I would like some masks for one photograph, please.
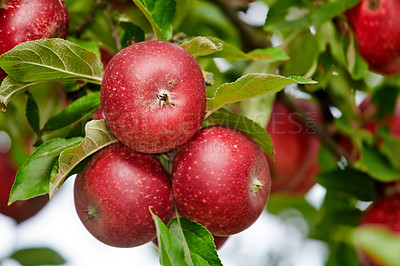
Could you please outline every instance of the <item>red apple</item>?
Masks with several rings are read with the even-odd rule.
[[[271,182],[268,164],[265,154],[257,144],[244,133],[234,128],[222,126],[210,126],[202,129],[179,150],[174,161],[172,172],[172,186],[176,205],[182,215],[203,225],[215,236],[227,236],[241,232],[253,224],[263,211],[269,195]]]
[[[48,196],[44,195],[27,200],[24,201],[20,200],[15,202],[9,206],[7,205],[8,203],[10,192],[14,182],[17,171],[17,167],[13,164],[9,157],[9,153],[4,153],[0,151],[0,213],[1,213],[14,219],[18,224],[28,219],[33,216],[38,212],[45,206],[48,201]]]
[[[173,201],[170,177],[159,161],[151,155],[138,153],[129,149],[123,145],[118,143],[107,147],[96,153],[85,168],[76,178],[74,188],[75,207],[80,219],[89,232],[100,241],[106,244],[117,247],[131,247],[138,246],[153,240],[156,236],[156,229],[149,208],[165,223],[173,216]]]
[[[383,198],[378,201],[374,202],[363,214],[359,222],[359,226],[368,225],[374,225],[378,226],[383,227],[397,234],[400,234],[400,194],[394,194],[394,195]],[[365,266],[373,266],[384,265],[378,261],[378,258],[374,258],[370,255],[365,253],[364,251],[358,250],[359,257]]]
[[[360,54],[368,63],[370,70],[387,75],[392,75],[400,72],[400,15],[400,1],[396,0],[361,0],[361,2],[351,9],[347,11],[346,15],[358,41],[358,46]]]
[[[206,94],[204,77],[200,68],[194,57],[181,47],[165,41],[145,41],[130,46],[122,50],[113,57],[105,70],[101,90],[101,105],[107,125],[116,138],[135,151],[147,153],[161,153],[178,147],[191,138],[198,130],[203,122],[206,104]]]
[[[319,172],[318,159],[318,155],[321,144],[320,140],[313,127],[322,121],[322,113],[318,106],[313,102],[302,99],[296,99],[294,102],[298,108],[308,116],[307,126],[299,119],[298,115],[294,112],[284,103],[278,98],[274,103],[269,122],[267,126],[267,131],[270,135],[273,143],[275,152],[274,161],[269,159],[271,172],[272,182],[271,193],[305,194],[315,183],[314,176]]]
[[[0,55],[10,50],[15,46],[22,42],[46,38],[67,38],[69,27],[69,16],[67,8],[63,0],[32,0],[28,1],[24,0],[6,0],[0,10]],[[0,82],[6,75],[6,73],[0,69]]]

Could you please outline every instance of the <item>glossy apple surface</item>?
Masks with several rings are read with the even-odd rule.
[[[361,2],[351,9],[346,12],[350,24],[358,41],[358,46],[360,54],[368,63],[370,70],[387,75],[392,75],[400,72],[400,11],[400,1],[396,0],[361,0]]]
[[[396,194],[383,198],[373,203],[363,214],[359,222],[359,226],[368,225],[374,225],[385,228],[395,233],[400,235],[400,194]],[[380,263],[378,258],[374,258],[371,256],[360,250],[358,252],[360,259],[365,266],[379,266],[384,264]]]
[[[268,164],[265,154],[257,144],[244,133],[234,128],[221,126],[211,126],[203,128],[179,150],[174,161],[172,173],[172,186],[176,205],[182,215],[203,225],[215,236],[226,236],[241,232],[254,223],[263,211],[269,195],[271,182]]]
[[[156,236],[156,229],[149,208],[165,223],[173,216],[173,201],[170,177],[159,161],[151,155],[138,153],[129,149],[123,145],[118,143],[107,147],[95,154],[83,171],[77,175],[74,187],[74,195],[76,211],[80,219],[89,232],[100,241],[106,244],[117,247],[132,247],[141,245],[153,240]]]
[[[33,216],[38,212],[45,206],[48,201],[48,196],[44,195],[27,200],[24,201],[20,200],[15,202],[9,206],[7,206],[11,189],[14,183],[15,177],[17,172],[17,168],[11,161],[8,154],[0,151],[0,213],[1,213],[14,219],[18,224],[28,219]]]
[[[63,0],[6,0],[0,10],[0,55],[8,51],[17,45],[23,42],[28,41],[46,38],[67,38],[69,27],[69,16],[67,8]],[[6,73],[0,69],[0,82],[6,75]]]
[[[194,57],[182,48],[172,43],[161,41],[148,41],[134,44],[122,50],[113,57],[105,70],[101,90],[101,106],[107,125],[116,138],[135,151],[146,153],[161,153],[178,147],[191,138],[198,130],[203,122],[206,104],[205,81],[201,70]]]
[[[310,101],[302,99],[296,99],[294,102],[298,108],[308,116],[307,126],[299,119],[298,115],[294,112],[284,103],[277,98],[274,103],[270,118],[267,127],[267,131],[270,135],[273,143],[275,152],[274,161],[269,159],[271,172],[272,182],[271,193],[305,194],[315,183],[314,176],[319,172],[318,159],[318,154],[321,144],[320,140],[315,131],[314,126],[322,121],[321,112],[317,105]]]

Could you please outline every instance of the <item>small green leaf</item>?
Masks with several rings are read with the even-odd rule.
[[[376,180],[384,182],[390,182],[395,180],[400,179],[400,173],[397,169],[392,168],[388,160],[382,155],[378,151],[375,147],[368,145],[370,144],[363,143],[360,160],[354,164],[355,168],[367,173]]]
[[[400,265],[400,253],[398,252],[400,249],[400,236],[397,234],[390,231],[386,228],[372,225],[364,225],[357,228],[354,233],[354,239],[356,246],[375,260],[382,263],[382,265]]]
[[[183,218],[175,218],[171,219],[168,223],[168,227],[171,233],[177,237],[181,242],[186,244],[192,260],[195,265],[208,265],[212,266],[217,265],[222,265],[215,248],[213,237],[209,231],[206,228],[199,224],[186,218],[182,217]]]
[[[13,98],[20,93],[25,91],[30,88],[37,85],[45,83],[47,81],[29,82],[30,83],[17,82],[12,79],[8,76],[2,81],[2,82],[0,86],[0,102],[7,106],[11,99]]]
[[[269,135],[264,128],[254,121],[249,119],[245,116],[238,114],[233,113],[225,109],[220,109],[209,117],[205,123],[215,125],[221,125],[230,126],[238,129],[244,132],[252,138],[266,153],[271,158],[273,158],[273,146],[272,141]]]
[[[60,254],[53,250],[49,248],[28,248],[26,249],[20,249],[13,253],[10,257],[11,258],[17,261],[24,266],[30,266],[51,265],[61,265],[66,263],[66,261]]]
[[[400,169],[400,162],[398,159],[400,156],[400,139],[391,135],[390,132],[385,131],[383,130],[379,130],[377,136],[379,140],[382,140],[382,143],[379,148],[380,152],[388,159],[391,165],[394,169]]]
[[[248,55],[257,60],[262,60],[270,63],[274,62],[283,61],[289,60],[289,57],[282,49],[270,47],[269,48],[261,49],[255,49],[248,53]]]
[[[133,1],[145,16],[151,25],[154,33],[157,39],[162,40],[169,41],[172,36],[172,18],[175,11],[176,4],[175,0],[133,0]]]
[[[181,43],[181,47],[188,51],[190,53],[195,57],[208,55],[223,50],[223,46],[221,42],[216,44],[209,39],[205,37],[202,37],[198,36],[182,44]]]
[[[42,39],[33,41],[23,42],[4,54],[0,56],[0,66],[14,80],[20,82],[33,82],[47,80],[54,80],[58,81],[65,80],[85,80],[97,84],[101,84],[103,69],[102,63],[95,53],[89,51],[78,45],[62,39]]]
[[[92,115],[100,106],[100,92],[95,92],[79,98],[75,101],[70,104],[59,113],[50,118],[45,125],[42,131],[48,131],[55,130],[71,125],[80,121],[85,118]]]
[[[376,197],[375,187],[375,183],[369,176],[364,173],[351,168],[347,168],[343,170],[339,169],[327,172],[322,173],[316,177],[317,182],[324,187],[329,190],[335,190],[335,191],[348,193],[352,195],[362,201],[373,201]]]
[[[338,0],[334,1],[330,1],[323,4],[317,9],[312,13],[311,17],[314,25],[318,25],[324,22],[332,19],[337,16],[341,15],[344,11],[350,8],[359,2],[361,0],[349,0],[345,1]]]
[[[160,252],[160,259],[161,265],[166,266],[194,266],[194,265],[190,258],[186,256],[183,243],[174,235],[170,232],[168,228],[162,221],[159,217],[158,217],[150,210],[156,227],[158,244]]]
[[[25,200],[36,196],[45,194],[49,192],[49,184],[50,176],[53,166],[61,152],[65,149],[76,145],[82,141],[82,138],[78,137],[79,138],[64,139],[60,138],[49,140],[38,147],[33,154],[29,156],[22,166],[18,170],[15,181],[10,194],[9,205],[17,200]]]
[[[26,93],[28,97],[27,96],[26,113],[26,119],[27,117],[28,122],[35,133],[39,136],[40,136],[40,126],[39,109],[37,104],[31,93],[30,93],[27,91]]]
[[[86,158],[94,153],[99,150],[105,147],[118,141],[112,134],[107,127],[104,120],[92,120],[87,123],[85,127],[86,136],[83,141],[77,142],[61,152],[58,162],[58,171],[56,175],[52,174],[49,187],[49,197],[52,198],[54,194],[59,187],[63,183],[65,179],[72,170],[81,162]]]
[[[141,28],[129,21],[121,21],[122,26],[125,30],[121,37],[121,41],[122,48],[125,48],[130,45],[134,42],[140,42],[145,40],[145,34],[143,30]]]
[[[226,83],[217,88],[213,98],[207,99],[207,112],[206,117],[207,117],[219,109],[228,104],[241,101],[273,92],[276,92],[291,84],[297,83],[302,84],[314,84],[317,82],[301,77],[286,77],[277,75],[260,73],[251,73],[243,76],[234,82],[230,83]]]

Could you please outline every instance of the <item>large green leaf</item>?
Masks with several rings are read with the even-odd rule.
[[[65,139],[61,138],[49,140],[38,147],[33,154],[29,156],[22,166],[18,170],[15,182],[12,188],[9,201],[10,204],[17,200],[25,200],[36,196],[45,194],[49,192],[49,182],[52,169],[57,160],[58,157],[63,150],[69,147],[74,146],[81,142],[82,138],[78,137],[78,138]]]
[[[47,81],[27,82],[29,83],[17,82],[15,81],[8,76],[2,81],[2,82],[0,86],[0,102],[6,106],[7,106],[11,99],[13,98],[20,93],[23,92],[32,87],[45,83]]]
[[[377,196],[375,190],[375,183],[369,176],[364,173],[348,167],[343,170],[339,169],[327,172],[322,173],[316,177],[317,182],[324,187],[329,190],[335,190],[335,191],[348,193],[359,199],[363,201],[370,201],[374,200]]]
[[[41,131],[49,131],[59,129],[73,124],[78,122],[87,117],[92,115],[100,106],[100,92],[94,92],[80,98],[70,104],[59,113],[51,117],[47,122]]]
[[[101,61],[95,53],[87,50],[80,46],[71,42],[61,39],[44,39],[25,42],[16,46],[11,50],[0,56],[0,67],[7,72],[10,77],[16,81],[21,82],[34,82],[46,80],[55,80],[59,81],[66,80],[85,80],[97,84],[101,84],[103,72],[103,67]]]
[[[195,222],[185,218],[174,218],[169,221],[167,227],[161,220],[161,219],[151,212],[156,226],[158,243],[160,251],[160,260],[162,265],[169,265],[173,266],[178,265],[193,265],[208,265],[212,266],[217,265],[222,265],[215,248],[213,237],[206,228]]]
[[[39,108],[37,103],[31,93],[27,92],[26,93],[28,96],[26,108],[26,117],[28,122],[35,133],[39,136],[40,136],[40,125]]]
[[[154,33],[157,39],[162,40],[169,41],[172,36],[172,18],[175,11],[176,4],[175,0],[133,0],[133,1],[146,17],[152,27]]]
[[[58,160],[57,169],[52,174],[49,187],[49,196],[51,199],[59,186],[63,183],[65,179],[72,170],[81,162],[86,158],[94,153],[99,150],[105,147],[118,141],[112,134],[107,127],[104,120],[92,120],[87,123],[85,127],[86,135],[83,141],[74,143],[76,145],[72,145],[62,151]]]
[[[186,218],[182,217],[183,218],[175,218],[171,219],[168,223],[168,227],[171,233],[177,237],[180,241],[186,245],[185,250],[189,251],[191,259],[195,265],[208,265],[213,266],[222,265],[217,253],[216,248],[214,244],[213,237],[209,231],[206,228],[199,224]]]
[[[231,103],[237,102],[241,101],[273,92],[276,92],[282,89],[286,86],[297,83],[302,84],[314,84],[317,82],[301,77],[286,77],[277,75],[260,73],[251,73],[243,76],[234,82],[230,83],[226,83],[218,87],[213,98],[207,99],[207,112],[206,117],[207,117],[219,109]]]
[[[355,168],[367,173],[376,180],[384,182],[389,182],[400,179],[400,172],[396,169],[391,166],[389,161],[381,154],[378,151],[375,147],[365,143],[363,143],[360,160],[354,164]]]
[[[225,109],[220,109],[212,115],[209,118],[206,122],[208,124],[217,125],[221,125],[230,126],[238,129],[244,132],[252,138],[266,153],[271,158],[273,158],[273,146],[272,141],[269,135],[264,128],[254,121],[249,119],[245,116],[238,114],[233,113]]]
[[[400,249],[400,236],[397,234],[390,231],[386,228],[372,225],[364,225],[357,228],[354,233],[354,239],[356,246],[375,260],[382,263],[382,265],[400,265],[400,253],[398,252]]]
[[[32,248],[21,249],[14,252],[10,257],[11,258],[17,261],[24,266],[30,266],[51,265],[61,265],[66,263],[66,260],[62,256],[52,249],[48,248],[40,248],[36,247]]]

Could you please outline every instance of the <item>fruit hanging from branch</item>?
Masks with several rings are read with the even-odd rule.
[[[249,137],[244,133],[234,128],[222,126],[210,126],[202,129],[179,150],[174,161],[172,172],[172,184],[175,201],[180,213],[185,217],[204,225],[214,236],[227,236],[241,232],[253,224],[261,214],[269,196],[271,182],[268,164],[264,151]]]
[[[101,107],[108,127],[117,139],[130,148],[136,151],[146,153],[162,153],[178,147],[191,138],[198,130],[203,122],[206,104],[206,92],[203,74],[195,58],[184,49],[174,44],[163,41],[145,41],[130,46],[122,50],[113,57],[105,70],[101,90]]]
[[[386,75],[393,75],[400,72],[400,18],[399,14],[400,6],[400,2],[396,0],[362,0],[359,4],[347,11],[346,15],[357,39],[359,51],[361,55],[368,63],[370,70]]]
[[[141,245],[153,240],[156,236],[156,229],[149,208],[165,223],[172,217],[174,212],[171,182],[168,174],[159,161],[151,155],[138,153],[129,149],[122,144],[118,143],[107,147],[95,154],[83,171],[76,176],[74,191],[75,207],[80,219],[89,232],[100,241],[106,244],[117,247],[132,247]]]
[[[319,172],[318,159],[318,154],[321,144],[321,142],[314,127],[322,122],[322,112],[316,104],[308,100],[301,99],[297,99],[292,102],[308,117],[306,123],[300,119],[300,114],[290,109],[288,105],[278,98],[274,103],[269,122],[267,126],[267,131],[270,135],[274,146],[275,153],[273,161],[269,159],[272,181],[271,193],[305,194],[315,183],[314,177]]]
[[[0,8],[0,55],[3,54],[22,42],[46,38],[66,38],[69,30],[69,16],[67,8],[63,0],[32,0],[28,1],[22,0],[6,0]],[[0,69],[0,81],[6,77],[6,73]]]

